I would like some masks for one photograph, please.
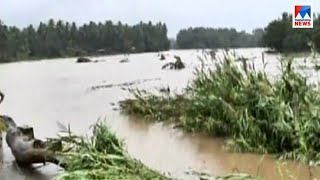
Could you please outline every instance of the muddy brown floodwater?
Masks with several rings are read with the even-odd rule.
[[[270,156],[251,154],[230,153],[223,149],[223,140],[201,135],[193,135],[184,133],[167,125],[159,123],[147,123],[136,118],[126,116],[114,110],[118,101],[131,96],[124,88],[143,88],[152,91],[168,85],[176,92],[180,92],[193,77],[193,68],[201,63],[196,56],[202,56],[201,51],[193,50],[187,51],[173,51],[165,52],[168,60],[160,61],[157,53],[150,53],[129,55],[130,63],[118,63],[125,56],[121,55],[92,58],[102,61],[98,63],[75,64],[75,58],[3,64],[0,65],[0,88],[6,95],[4,102],[0,106],[0,113],[9,115],[15,119],[18,124],[27,124],[34,127],[36,136],[42,138],[55,136],[59,129],[56,123],[70,124],[73,131],[83,134],[90,132],[89,127],[99,119],[104,119],[111,128],[119,137],[124,138],[130,154],[152,168],[165,172],[169,172],[173,176],[184,179],[194,179],[194,177],[186,175],[187,171],[195,170],[209,173],[213,175],[220,175],[234,171],[246,172],[259,175],[266,179],[292,179],[309,179],[311,174],[313,178],[320,178],[320,171],[318,167],[309,171],[308,167],[302,164],[289,161],[279,162]],[[36,166],[34,170],[23,170],[16,166],[10,151],[4,142],[0,154],[0,180],[51,179],[62,170],[53,165],[43,166]],[[162,65],[168,61],[174,61],[174,55],[179,55],[187,65],[186,69],[178,71],[161,70]],[[239,49],[235,51],[246,57],[261,57],[261,52],[265,49]],[[266,59],[269,63],[267,71],[271,73],[277,73],[276,55],[266,55]]]

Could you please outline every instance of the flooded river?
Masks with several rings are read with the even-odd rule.
[[[12,116],[18,124],[27,124],[34,127],[36,137],[43,138],[56,135],[59,129],[56,123],[69,124],[74,132],[83,134],[89,132],[89,126],[93,124],[99,119],[103,119],[119,137],[124,138],[130,154],[152,168],[169,173],[176,177],[186,179],[195,179],[191,176],[187,176],[186,172],[191,170],[207,172],[213,175],[220,175],[234,171],[246,172],[259,175],[266,179],[306,179],[320,177],[320,168],[310,170],[304,165],[288,161],[284,162],[278,162],[270,156],[266,156],[251,154],[229,153],[223,149],[223,140],[205,136],[187,134],[169,126],[156,123],[147,123],[138,119],[125,116],[115,109],[118,101],[130,97],[130,93],[122,88],[129,88],[119,85],[127,84],[132,88],[144,88],[152,91],[162,87],[170,86],[172,90],[178,92],[185,87],[192,78],[194,66],[201,64],[197,57],[202,55],[201,51],[193,50],[186,51],[173,51],[165,52],[168,61],[174,61],[173,55],[179,55],[187,65],[186,70],[177,71],[161,70],[162,65],[167,61],[160,61],[157,53],[136,54],[128,56],[129,63],[119,63],[125,56],[121,55],[92,58],[100,63],[92,63],[76,64],[74,58],[4,64],[0,64],[0,88],[6,95],[4,102],[0,106],[0,113]],[[62,171],[58,167],[51,165],[39,167],[32,171],[21,170],[15,164],[9,150],[3,141],[3,147],[0,151],[0,180],[50,179]],[[239,49],[235,51],[245,56],[261,58],[261,52],[265,49]],[[277,55],[267,55],[265,60],[269,62],[268,71],[275,72],[277,67],[271,64],[276,61]],[[103,88],[91,89],[98,86]],[[120,86],[111,86],[116,83]]]

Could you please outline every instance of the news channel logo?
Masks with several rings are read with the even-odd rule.
[[[294,12],[292,18],[292,27],[295,28],[313,28],[313,19],[311,5],[295,5],[294,8]]]

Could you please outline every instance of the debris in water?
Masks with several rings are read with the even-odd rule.
[[[127,58],[120,60],[119,63],[128,63],[129,61],[129,59]]]
[[[92,60],[88,58],[84,57],[79,57],[76,62],[79,63],[87,63],[92,62]]]
[[[275,50],[271,49],[267,50],[266,49],[265,53],[270,54],[278,54],[279,52]]]
[[[145,82],[152,81],[161,80],[161,78],[155,78],[153,79],[147,79],[137,80],[129,82],[122,83],[118,84],[111,84],[101,85],[93,86],[92,85],[91,90],[95,90],[103,88],[121,87],[122,87],[122,88],[124,91],[123,86],[131,86],[136,84],[140,84]]]
[[[223,176],[219,176],[214,179],[218,180],[259,180],[259,178],[248,174],[242,173],[230,173],[232,174],[228,174]]]
[[[161,62],[162,60],[166,60],[166,58],[163,53],[162,55],[161,53],[160,58]]]
[[[240,57],[235,60],[236,61],[242,61],[240,62],[248,61],[250,59],[245,57],[244,57]]]
[[[173,63],[174,62],[170,62],[166,64],[161,68],[163,69],[171,69],[180,70],[185,68],[185,64],[184,64],[179,56],[175,56],[173,57],[177,60]]]
[[[5,96],[3,92],[0,91],[0,104],[2,102]]]
[[[188,175],[192,176],[197,177],[201,180],[208,180],[213,177],[213,176],[208,173],[196,171],[194,170],[188,170],[190,171],[185,171],[185,174]]]
[[[170,93],[170,87],[168,86],[169,87],[164,87],[159,89],[159,92],[164,93]]]

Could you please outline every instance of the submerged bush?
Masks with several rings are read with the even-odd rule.
[[[299,160],[307,163],[320,160],[320,91],[318,87],[308,84],[307,79],[295,71],[292,65],[293,60],[281,60],[281,73],[279,77],[271,81],[264,70],[255,70],[253,66],[249,66],[244,60],[241,67],[234,60],[234,58],[226,56],[224,60],[217,63],[214,68],[208,69],[200,68],[196,70],[196,78],[190,85],[182,95],[164,96],[158,96],[147,93],[140,93],[143,91],[134,91],[135,99],[128,100],[120,102],[123,111],[132,114],[142,115],[155,120],[162,121],[170,120],[180,125],[186,130],[193,132],[204,132],[211,135],[227,137],[229,138],[227,146],[234,150],[239,151],[280,154],[285,158],[289,158]]]
[[[72,148],[67,152],[61,153],[67,166],[66,171],[57,178],[61,180],[88,179],[108,179],[112,180],[117,179],[117,180],[140,179],[153,180],[159,179],[163,180],[168,179],[156,171],[150,169],[137,160],[130,157],[126,151],[125,151],[123,142],[116,137],[106,126],[101,123],[98,123],[93,126],[93,135],[90,139],[82,137],[70,136],[60,138]]]
[[[159,121],[170,120],[174,120],[179,118],[184,110],[184,103],[188,100],[184,96],[176,95],[175,97],[165,96],[158,96],[136,89],[138,90],[129,90],[134,95],[135,99],[129,99],[120,102],[120,107],[128,113],[131,114],[143,115],[147,119],[151,119]]]

